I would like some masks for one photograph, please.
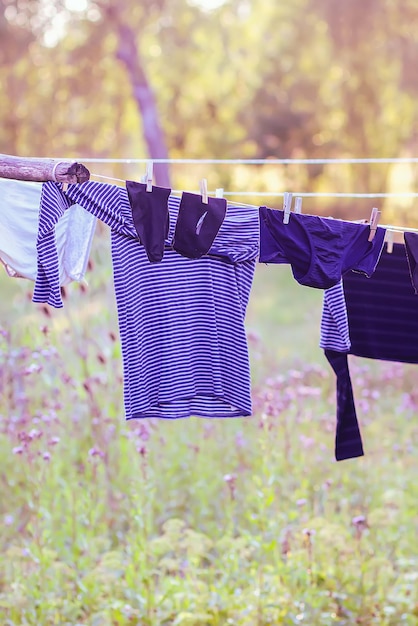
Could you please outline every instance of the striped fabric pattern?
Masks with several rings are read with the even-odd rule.
[[[37,265],[34,290],[32,301],[38,303],[46,303],[57,308],[63,308],[60,286],[68,283],[74,280],[79,281],[83,279],[86,270],[97,219],[74,203],[62,193],[62,184],[50,182],[40,185],[40,192],[36,246]],[[23,240],[22,248],[28,243]]]
[[[408,363],[418,363],[418,300],[412,284],[404,244],[395,243],[392,253],[383,253],[373,277],[368,280],[360,276],[350,275],[344,277],[344,287],[350,331],[351,343],[350,354],[362,357]]]
[[[155,417],[176,418],[197,415],[203,417],[235,417],[251,414],[250,383],[250,372],[244,324],[245,307],[254,271],[254,262],[249,260],[237,265],[206,257],[196,260],[187,259],[174,251],[166,250],[161,264],[150,264],[140,243],[114,233],[113,242],[113,266],[125,378],[124,395],[127,418]]]
[[[170,228],[163,259],[160,263],[150,263],[135,231],[126,189],[102,183],[88,182],[81,185],[70,185],[66,194],[71,202],[76,202],[111,227],[113,273],[124,369],[124,402],[126,419],[154,417],[172,419],[192,416],[209,417],[235,417],[251,415],[250,367],[244,320],[258,254],[259,231],[258,208],[229,206],[225,219],[208,255],[200,259],[187,259],[170,248],[181,199],[174,197],[169,198]]]
[[[415,296],[406,256],[405,246],[401,244],[394,244],[392,253],[384,252],[381,256],[375,272],[370,279],[352,272],[345,275],[341,282],[324,292],[321,327],[320,347],[327,349],[375,359],[414,363],[418,362],[418,344],[409,338],[418,335],[418,300]]]
[[[324,349],[328,349],[340,352],[349,352],[351,345],[347,312],[342,279],[338,283],[324,292],[320,330],[320,347]]]
[[[32,301],[39,303],[47,303],[56,308],[62,308],[63,304],[61,297],[59,275],[59,262],[55,236],[55,227],[64,213],[73,203],[63,195],[61,186],[51,182],[43,185],[40,202],[37,244],[37,260],[38,266]]]

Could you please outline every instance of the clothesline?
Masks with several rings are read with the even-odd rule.
[[[374,194],[358,193],[343,193],[321,192],[294,192],[294,196],[306,197],[349,198],[414,198],[418,197],[418,193],[413,192],[385,193]],[[223,191],[223,196],[258,196],[283,197],[284,192],[236,191]],[[394,225],[379,225],[388,230],[399,232],[411,232],[418,233],[418,228]],[[92,174],[93,177],[102,178],[108,180],[116,181],[125,184],[127,180],[94,174]],[[229,203],[254,208],[254,205],[229,201]],[[178,195],[182,193],[182,190],[172,190],[172,194]],[[214,192],[209,192],[210,195],[214,195]],[[195,190],[197,194],[200,191]]]
[[[273,158],[269,159],[216,159],[170,158],[166,159],[126,158],[121,159],[99,158],[84,158],[79,160],[86,163],[132,164],[145,164],[150,161],[156,164],[239,164],[259,165],[264,164],[272,165],[277,164],[343,164],[384,164],[407,163],[418,163],[418,157],[400,157],[396,158],[287,158],[279,159]]]
[[[418,197],[418,192],[365,193],[347,193],[325,192],[292,192],[294,196],[316,198],[314,197],[341,198],[393,198],[397,197],[410,198],[414,198]],[[242,196],[277,197],[283,197],[284,192],[272,192],[250,191],[223,191],[223,196],[233,196],[237,195]],[[172,190],[172,193],[182,193],[182,190]]]
[[[297,196],[309,198],[321,197],[326,198],[384,198],[418,198],[418,192],[393,192],[371,193],[355,193],[349,192],[345,193],[331,192],[292,192],[294,196]],[[223,196],[249,196],[272,197],[283,197],[285,192],[266,192],[254,190],[255,191],[223,191]],[[125,183],[127,180],[91,173],[92,177]],[[181,194],[183,190],[172,189],[172,194]],[[209,193],[214,195],[215,191],[209,191]]]
[[[295,193],[294,196],[311,197],[364,197],[368,198],[381,197],[398,197],[402,194],[382,194],[378,195],[374,194],[331,194],[299,193]],[[394,225],[379,224],[380,226],[389,230],[401,233],[408,232],[418,233],[418,228]],[[224,195],[260,195],[283,196],[283,193],[276,193],[272,194],[256,192],[224,192]],[[126,180],[92,174],[92,176],[120,182],[126,184]],[[255,205],[229,201],[229,204],[232,204],[252,208],[254,208]],[[172,194],[181,194],[183,190],[172,190]],[[418,193],[408,194],[408,197],[418,197]],[[195,193],[199,193],[197,189]]]

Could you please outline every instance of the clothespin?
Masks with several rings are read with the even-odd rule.
[[[147,161],[146,174],[146,181],[145,179],[146,185],[146,191],[148,192],[152,192],[153,174],[153,161]]]
[[[289,223],[290,215],[292,200],[292,193],[286,192],[284,192],[283,210],[284,210],[283,222],[284,224],[288,224]]]
[[[202,203],[207,204],[208,204],[208,194],[207,183],[207,179],[201,179],[200,184],[200,193],[202,197]]]
[[[217,188],[215,191],[215,197],[218,198],[223,198],[224,193],[224,189],[222,188]]]
[[[302,197],[296,197],[295,199],[295,203],[294,212],[299,214],[302,213]]]
[[[385,239],[387,245],[386,247],[387,253],[391,254],[393,252],[394,236],[394,232],[395,231],[387,229],[389,230],[386,230]]]
[[[370,221],[370,233],[368,239],[369,243],[373,240],[376,233],[377,227],[380,217],[381,213],[378,209],[374,207],[371,214]]]

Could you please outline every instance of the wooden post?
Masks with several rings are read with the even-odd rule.
[[[59,159],[37,158],[24,158],[0,154],[0,178],[5,178],[26,181],[44,182],[49,181],[53,181],[72,184],[87,182],[90,178],[90,172],[85,166],[77,162],[65,161],[60,161]]]

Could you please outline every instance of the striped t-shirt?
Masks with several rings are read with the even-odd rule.
[[[126,189],[102,183],[87,182],[81,185],[70,185],[65,195],[71,202],[76,202],[110,226],[115,291],[122,351],[124,375],[124,399],[126,418],[179,418],[192,416],[209,417],[235,417],[251,415],[250,369],[244,319],[258,254],[259,240],[258,208],[228,206],[227,214],[208,255],[200,259],[188,259],[171,249],[180,199],[174,196],[169,199],[170,227],[163,258],[160,263],[150,263],[136,233]]]

